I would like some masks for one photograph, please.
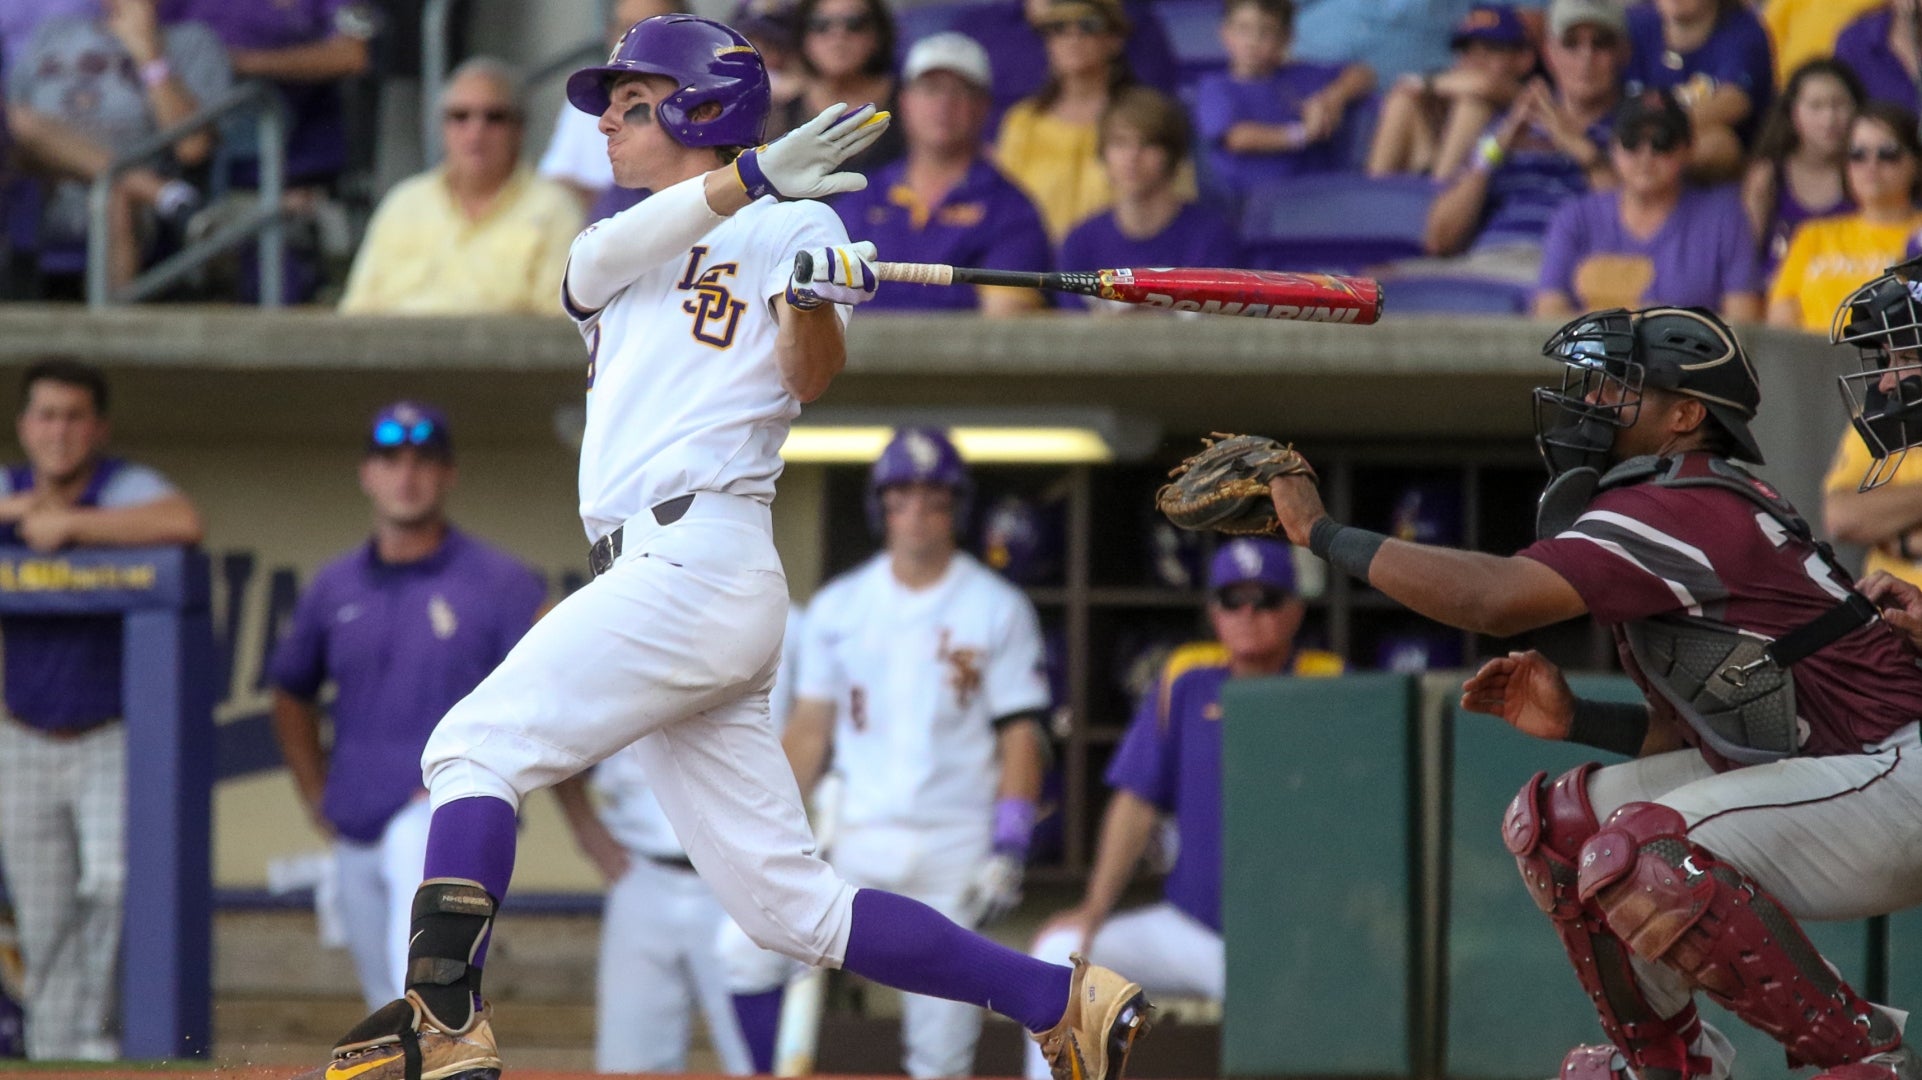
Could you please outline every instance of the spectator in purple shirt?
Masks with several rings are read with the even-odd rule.
[[[1688,116],[1666,92],[1650,92],[1626,102],[1614,120],[1613,165],[1622,182],[1618,190],[1592,193],[1567,202],[1550,222],[1534,311],[1540,317],[1565,317],[1583,310],[1654,305],[1699,306],[1714,309],[1732,322],[1760,318],[1763,283],[1758,251],[1738,193],[1734,188],[1696,189],[1682,180],[1690,152]]]
[[[877,171],[866,189],[840,197],[833,204],[851,237],[875,242],[882,259],[1022,270],[1046,269],[1050,262],[1049,241],[1033,203],[983,155],[983,136],[991,101],[993,78],[985,50],[969,36],[946,31],[915,42],[904,64],[899,120],[906,139],[906,157]],[[940,309],[975,310],[994,316],[1032,310],[1041,304],[1035,290],[999,288],[934,288],[900,284],[883,287],[867,306],[870,310]]]
[[[314,827],[334,844],[340,904],[363,995],[371,1004],[391,1000],[404,982],[411,906],[424,859],[430,813],[419,762],[425,743],[442,715],[492,671],[535,620],[545,601],[545,582],[522,562],[451,527],[443,507],[456,475],[450,434],[438,409],[401,401],[381,410],[371,426],[358,477],[374,511],[373,537],[321,569],[304,592],[271,664],[274,730],[301,800]],[[323,750],[321,690],[333,684],[331,750]]]
[[[1830,58],[1805,62],[1792,74],[1766,114],[1743,185],[1743,200],[1763,254],[1765,272],[1772,273],[1785,255],[1793,233],[1802,222],[1854,209],[1845,183],[1851,122],[1865,99],[1861,83],[1847,66]]]
[[[1207,155],[1209,188],[1236,200],[1255,183],[1341,167],[1332,142],[1353,102],[1373,89],[1374,76],[1366,64],[1332,65],[1289,59],[1293,13],[1293,0],[1227,0],[1220,31],[1230,70],[1202,78],[1195,92],[1196,120]]]
[[[1483,130],[1513,102],[1536,65],[1536,53],[1517,9],[1505,4],[1477,4],[1458,23],[1449,39],[1456,63],[1439,74],[1406,75],[1397,80],[1385,98],[1365,169],[1372,178],[1401,173],[1425,173],[1437,179],[1451,178],[1462,165]]]
[[[1185,200],[1176,183],[1187,157],[1192,135],[1187,117],[1177,102],[1151,88],[1137,86],[1121,91],[1102,116],[1098,148],[1115,199],[1110,209],[1084,221],[1069,233],[1062,246],[1059,268],[1071,271],[1148,266],[1239,266],[1239,243],[1227,220],[1209,204]],[[1095,312],[1115,313],[1145,310],[1088,296],[1086,305]]]
[[[1848,65],[1860,79],[1870,100],[1884,101],[1915,112],[1922,101],[1922,88],[1918,82],[1918,70],[1922,70],[1922,46],[1918,45],[1918,21],[1922,19],[1922,4],[1915,0],[1895,0],[1863,15],[1848,25],[1837,38],[1833,58]]]
[[[1613,189],[1616,182],[1609,151],[1611,117],[1621,100],[1621,70],[1626,60],[1625,21],[1609,0],[1558,0],[1550,7],[1543,53],[1552,83],[1532,79],[1505,117],[1491,126],[1477,146],[1473,161],[1431,204],[1423,243],[1430,255],[1451,256],[1470,250],[1527,274],[1521,281],[1533,281],[1549,220],[1565,201],[1588,191]]]
[[[119,1056],[113,1019],[125,876],[126,746],[122,723],[123,668],[121,619],[113,616],[10,616],[0,621],[4,641],[5,711],[0,717],[0,854],[15,906],[25,971],[28,1054],[32,1058],[109,1060]],[[109,388],[100,370],[79,361],[50,358],[26,369],[16,430],[27,460],[0,473],[0,543],[22,544],[44,553],[72,546],[121,547],[198,544],[203,526],[194,505],[154,470],[107,455]]]
[[[98,14],[101,0],[6,0],[0,6],[0,68],[11,70],[16,66],[35,27],[40,23],[56,16],[74,16],[91,17]]]
[[[1631,55],[1626,86],[1631,95],[1653,88],[1671,91],[1690,118],[1693,132],[1690,171],[1696,178],[1706,181],[1735,179],[1774,91],[1772,45],[1759,17],[1740,0],[1651,0],[1628,10]]]

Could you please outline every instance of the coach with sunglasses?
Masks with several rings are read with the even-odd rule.
[[[1731,322],[1759,319],[1764,281],[1759,254],[1737,189],[1690,187],[1683,181],[1692,146],[1690,118],[1669,91],[1646,91],[1626,101],[1615,113],[1610,160],[1621,184],[1617,190],[1595,192],[1568,200],[1554,215],[1544,240],[1542,269],[1534,307],[1537,317],[1566,317],[1580,310],[1659,305],[1698,306],[1712,309]]]
[[[442,165],[403,181],[387,193],[373,216],[338,309],[347,314],[555,313],[568,249],[583,224],[581,204],[563,184],[538,176],[520,161],[525,127],[519,80],[510,68],[496,60],[478,56],[460,65],[451,75],[439,105],[445,156]]]
[[[1227,541],[1211,560],[1208,613],[1217,641],[1184,646],[1171,655],[1154,687],[1143,698],[1105,776],[1113,791],[1102,823],[1095,862],[1082,903],[1048,920],[1031,950],[1036,957],[1060,961],[1077,951],[1096,963],[1125,963],[1147,992],[1222,1000],[1226,980],[1221,922],[1222,735],[1221,688],[1231,679],[1293,673],[1336,674],[1341,661],[1326,652],[1295,653],[1295,639],[1304,618],[1290,546],[1267,539],[1238,538]],[[1171,815],[1180,833],[1177,854],[1165,881],[1162,902],[1116,914],[1112,911],[1164,814]],[[1027,1077],[1048,1080],[1049,1070],[1036,1051],[1028,1052]]]
[[[440,717],[494,668],[534,621],[547,596],[544,578],[518,560],[451,527],[444,505],[456,479],[452,442],[444,416],[432,406],[403,400],[380,410],[369,429],[358,477],[373,510],[373,537],[319,570],[301,597],[271,665],[274,730],[299,798],[316,829],[333,842],[342,919],[364,997],[372,1007],[398,996],[404,980],[411,906],[423,865],[430,814],[419,762],[424,745]],[[324,712],[331,716],[333,737],[327,750],[320,737]],[[323,710],[321,690],[331,683],[337,693]]]

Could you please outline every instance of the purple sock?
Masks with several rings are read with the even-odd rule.
[[[422,879],[459,878],[478,882],[498,903],[506,896],[516,855],[518,821],[514,809],[505,801],[488,795],[456,799],[433,811]],[[483,968],[491,931],[474,957],[473,967]]]
[[[731,1000],[757,1075],[772,1075],[780,1015],[784,997],[784,987],[777,987],[771,990],[754,994],[735,994]]]
[[[1016,1019],[1033,1032],[1046,1031],[1059,1022],[1066,1008],[1073,969],[1034,959],[964,929],[925,904],[881,890],[863,888],[856,893],[844,969],[899,990],[974,1004]]]

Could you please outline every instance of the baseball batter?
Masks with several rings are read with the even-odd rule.
[[[837,168],[881,135],[886,115],[837,105],[773,143],[756,147],[771,101],[760,55],[731,28],[695,16],[663,15],[635,24],[606,63],[570,77],[568,100],[599,117],[617,184],[656,192],[647,200],[585,230],[574,243],[560,292],[588,347],[589,385],[579,484],[595,579],[559,604],[437,728],[421,760],[433,808],[424,881],[415,900],[406,995],[357,1024],[335,1047],[331,1080],[493,1078],[502,1065],[480,990],[488,933],[511,876],[520,800],[632,745],[674,831],[728,913],[757,943],[812,965],[840,965],[887,986],[992,1007],[1022,1022],[1043,1044],[1060,1075],[1097,1080],[1120,1072],[1148,1011],[1139,986],[1102,967],[1046,965],[966,931],[926,905],[883,890],[853,888],[816,856],[799,792],[767,714],[789,600],[769,521],[781,446],[801,404],[819,397],[845,362],[845,312],[875,291],[872,245],[851,245],[833,213],[812,199],[865,184]],[[813,254],[814,276],[793,274],[799,252]]]
[[[1017,905],[1042,780],[1042,718],[1051,701],[1043,667],[1038,615],[1021,591],[954,545],[968,515],[973,485],[961,457],[942,431],[912,428],[898,432],[871,469],[868,488],[869,524],[884,536],[885,550],[827,584],[814,600],[804,636],[796,702],[784,740],[802,790],[811,791],[831,762],[844,782],[830,862],[851,884],[900,891],[963,923],[981,926]],[[982,1010],[965,1003],[911,995],[903,1003],[904,1070],[916,1078],[969,1075],[982,1022]],[[773,1030],[750,1031],[771,1055]]]
[[[309,817],[333,842],[342,920],[364,997],[371,1009],[403,991],[413,892],[424,860],[430,811],[415,762],[441,714],[478,684],[534,621],[546,598],[546,582],[524,563],[452,527],[444,513],[456,476],[451,435],[444,416],[434,407],[403,400],[380,410],[369,429],[358,477],[375,513],[372,538],[319,570],[302,596],[272,662],[274,732]],[[331,714],[333,738],[325,750],[321,740],[323,713]],[[319,692],[330,683],[337,691],[330,708],[322,709]]]
[[[1733,1053],[1726,1039],[1696,1013],[1696,989],[1783,1043],[1792,1066],[1817,1066],[1828,1080],[1912,1080],[1921,1072],[1901,1033],[1906,1014],[1866,1002],[1813,950],[1797,920],[1860,918],[1922,903],[1922,674],[1915,651],[1884,622],[1784,500],[1734,461],[1762,462],[1748,425],[1761,399],[1753,369],[1729,327],[1703,309],[1660,308],[1585,314],[1552,337],[1546,353],[1566,365],[1563,386],[1537,390],[1538,442],[1554,477],[1543,496],[1537,542],[1510,558],[1432,547],[1339,525],[1328,517],[1308,476],[1271,481],[1274,507],[1288,536],[1426,616],[1500,638],[1588,613],[1609,626],[1648,704],[1623,707],[1575,699],[1558,671],[1537,652],[1492,659],[1465,684],[1461,703],[1542,738],[1571,740],[1629,755],[1633,761],[1532,778],[1509,806],[1501,829],[1530,893],[1550,920],[1599,1014],[1610,1045],[1574,1049],[1561,1065],[1564,1080],[1726,1078]]]

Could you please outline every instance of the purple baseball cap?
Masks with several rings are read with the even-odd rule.
[[[369,429],[366,451],[370,455],[390,452],[406,447],[414,447],[421,453],[451,459],[453,455],[451,436],[444,414],[434,406],[404,399],[384,407],[376,414]]]
[[[1521,48],[1528,44],[1527,30],[1515,8],[1507,5],[1479,4],[1470,9],[1452,30],[1450,41],[1450,49],[1459,49],[1472,41],[1512,48]]]
[[[1296,582],[1292,550],[1288,545],[1272,540],[1243,537],[1228,541],[1217,551],[1210,565],[1208,581],[1209,589],[1217,592],[1225,588],[1249,582],[1255,582],[1291,595],[1296,591]]]

